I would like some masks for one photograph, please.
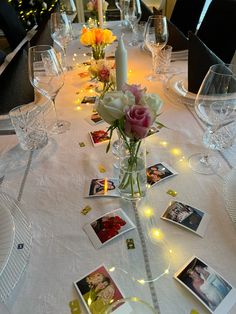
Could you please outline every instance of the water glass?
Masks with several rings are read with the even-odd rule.
[[[10,118],[13,125],[21,147],[24,150],[33,150],[41,148],[45,146],[48,142],[48,138],[44,122],[44,118],[43,113],[41,106],[33,104],[26,104],[28,105],[23,105],[13,108],[9,113]]]
[[[156,73],[165,74],[169,73],[171,60],[172,48],[172,46],[168,45],[167,45],[161,49],[159,53],[159,58],[158,56],[157,64]]]

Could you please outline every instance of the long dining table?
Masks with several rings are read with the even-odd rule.
[[[149,81],[145,79],[151,70],[151,55],[139,47],[129,46],[130,33],[126,32],[124,38],[128,54],[128,82],[142,85],[147,87],[148,92],[159,94],[164,104],[159,119],[166,127],[146,139],[147,157],[147,167],[163,161],[175,170],[178,174],[150,188],[145,198],[136,203],[119,198],[106,197],[86,198],[85,186],[91,178],[117,178],[117,169],[113,166],[115,159],[111,150],[106,154],[106,145],[92,146],[89,131],[104,129],[108,126],[105,122],[94,126],[88,121],[93,111],[93,104],[80,103],[84,96],[94,95],[94,89],[86,72],[87,68],[83,63],[88,57],[89,48],[82,47],[77,37],[68,47],[72,69],[65,73],[65,82],[56,99],[56,106],[58,117],[70,122],[70,129],[62,134],[50,135],[48,143],[42,150],[22,151],[15,135],[2,135],[0,139],[1,165],[1,191],[18,201],[21,209],[30,222],[33,237],[30,256],[25,272],[6,301],[7,306],[12,314],[70,314],[69,301],[79,299],[83,314],[85,309],[72,283],[103,264],[112,271],[112,276],[125,297],[135,296],[150,304],[158,314],[190,314],[192,308],[203,314],[209,312],[198,300],[172,277],[191,256],[196,256],[204,261],[222,275],[232,286],[236,286],[236,227],[227,212],[223,191],[224,179],[236,164],[236,144],[223,152],[214,152],[222,164],[218,172],[212,175],[203,175],[192,171],[188,164],[188,158],[193,154],[204,150],[202,142],[203,129],[194,112],[193,106],[186,105],[170,97],[163,81]],[[94,248],[83,228],[84,225],[117,208],[122,208],[137,227],[98,249]],[[203,237],[162,219],[161,216],[170,202],[178,200],[206,212],[211,216]],[[171,68],[178,72],[187,73],[187,61],[171,62]],[[121,32],[118,24],[107,24],[118,36]],[[151,228],[157,228],[161,234],[160,238],[154,238],[150,232]],[[127,249],[126,239],[132,238],[136,249]],[[107,54],[113,54],[117,43],[108,48]],[[81,212],[87,205],[92,209],[84,216]],[[178,194],[174,196],[167,193],[170,189]],[[229,313],[236,313],[236,304]]]

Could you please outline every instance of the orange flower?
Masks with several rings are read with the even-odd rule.
[[[81,33],[80,41],[83,45],[88,46],[99,45],[103,45],[105,46],[112,43],[116,38],[110,30],[106,29],[102,30],[104,29],[96,28],[88,29],[84,27],[82,30],[82,35]]]

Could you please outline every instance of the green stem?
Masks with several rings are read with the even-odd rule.
[[[138,164],[138,155],[141,143],[141,140],[130,140],[130,142],[128,142],[127,138],[124,133],[122,129],[118,127],[121,134],[121,136],[124,140],[125,144],[129,151],[129,157],[127,167],[127,169],[123,171],[125,171],[124,175],[121,182],[119,186],[119,188],[124,189],[128,187],[130,184],[131,194],[133,197],[135,193],[134,187],[134,183],[137,182],[138,191],[140,196],[141,196],[141,191],[139,174],[137,174],[134,178],[134,174],[133,171],[137,171],[135,169],[137,168]]]

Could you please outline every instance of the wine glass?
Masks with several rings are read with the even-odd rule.
[[[161,15],[153,15],[148,18],[147,24],[145,29],[144,40],[146,45],[151,52],[152,54],[152,73],[149,77],[148,75],[148,80],[153,81],[159,80],[159,76],[157,72],[158,68],[158,60],[160,51],[164,48],[168,40],[168,30],[167,26],[166,17]]]
[[[61,1],[60,2],[60,8],[63,13],[63,10],[66,14],[69,21],[69,23],[73,23],[74,20],[77,15],[77,12],[76,7],[74,1],[75,0],[63,0]]]
[[[221,151],[223,149],[230,147],[233,143],[236,133],[236,127],[234,123],[236,120],[236,65],[217,64],[210,67],[199,89],[195,102],[195,110],[198,117],[207,127],[203,137],[203,143],[207,148]],[[204,174],[212,174],[216,172],[220,165],[218,158],[208,153],[197,153],[189,157],[189,166],[196,172]]]
[[[120,15],[121,21],[122,21],[120,26],[124,26],[125,27],[127,26],[127,22],[125,18],[127,10],[128,10],[130,2],[130,0],[115,0],[116,7],[120,10]]]
[[[62,87],[64,83],[64,75],[63,70],[57,57],[55,51],[51,46],[47,45],[37,45],[29,48],[28,62],[29,70],[29,78],[31,83],[41,94],[45,96],[52,101],[54,109],[56,116],[56,123],[52,127],[51,132],[55,134],[63,133],[70,127],[70,123],[66,121],[58,120],[57,116],[57,112],[55,106],[55,99],[59,91]]]
[[[71,25],[69,21],[65,12],[56,12],[51,14],[50,19],[51,32],[51,36],[54,42],[62,49],[63,53],[63,58],[62,62],[64,71],[65,70],[67,70],[66,59],[66,51],[68,43],[72,40],[72,32]]]
[[[63,10],[66,14],[69,22],[71,35],[71,39],[75,39],[78,37],[77,34],[76,29],[73,29],[72,24],[74,21],[77,15],[77,11],[76,6],[74,2],[74,0],[63,0],[61,1],[60,2],[60,8],[63,13]]]
[[[142,13],[140,4],[139,0],[130,0],[128,8],[125,11],[125,18],[128,22],[129,23],[132,30],[133,35],[133,39],[132,40],[129,44],[131,46],[137,46],[138,44],[138,22],[140,21]]]

